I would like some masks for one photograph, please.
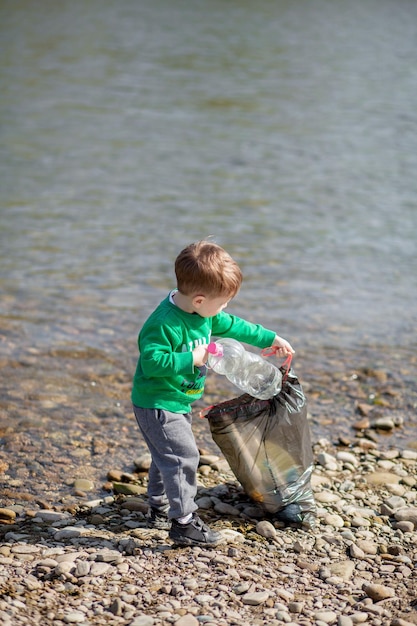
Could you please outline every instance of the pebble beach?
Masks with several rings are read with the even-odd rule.
[[[312,397],[310,418],[313,431],[314,468],[312,486],[317,508],[317,520],[314,529],[306,529],[269,517],[246,496],[222,455],[209,448],[201,449],[198,497],[199,515],[223,534],[223,543],[213,549],[174,547],[166,531],[147,529],[145,521],[148,454],[143,451],[124,466],[108,467],[120,457],[110,454],[127,435],[122,423],[119,439],[99,441],[95,432],[71,448],[78,459],[78,468],[46,438],[42,445],[30,440],[30,427],[23,436],[4,428],[2,435],[10,454],[2,460],[1,474],[3,499],[0,511],[0,623],[5,626],[44,625],[181,626],[240,626],[293,624],[311,626],[370,624],[377,626],[404,626],[417,623],[417,448],[392,444],[394,418],[389,425],[384,411],[395,415],[394,407],[378,407],[377,420],[372,421],[373,406],[358,393],[364,378],[349,376],[359,398],[348,432],[332,438],[314,435],[319,416],[327,424],[325,397],[320,396],[318,381],[305,382]],[[56,488],[62,497],[46,490],[38,475],[41,467],[63,479]],[[390,387],[386,377],[373,375],[373,385],[378,397]],[[99,482],[107,463],[104,480]]]

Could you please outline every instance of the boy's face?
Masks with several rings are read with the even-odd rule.
[[[216,315],[226,308],[231,298],[226,298],[225,296],[215,297],[207,297],[202,295],[198,295],[193,298],[193,303],[194,311],[204,318],[212,317]]]

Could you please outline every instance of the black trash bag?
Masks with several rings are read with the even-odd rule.
[[[292,368],[288,371],[281,367],[283,375],[282,389],[279,394],[270,399],[260,400],[246,394],[207,408],[200,414],[208,419],[212,436],[228,462],[234,474],[250,498],[261,505],[265,512],[286,522],[297,522],[308,528],[314,528],[316,517],[316,508],[311,486],[311,476],[313,468],[313,455],[309,425],[307,419],[307,405],[305,396],[300,383]]]

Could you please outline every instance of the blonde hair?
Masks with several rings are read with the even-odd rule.
[[[177,280],[177,287],[180,292],[188,296],[203,295],[210,297],[222,297],[233,298],[239,290],[242,282],[242,273],[238,265],[222,247],[214,243],[203,240],[191,244],[181,251],[175,262],[175,272]]]

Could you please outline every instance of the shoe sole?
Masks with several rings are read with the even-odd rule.
[[[219,540],[214,542],[210,542],[200,541],[193,539],[184,537],[180,539],[169,537],[174,544],[175,545],[183,547],[195,546],[208,547],[215,547],[219,545],[223,542],[223,538],[219,538]]]

